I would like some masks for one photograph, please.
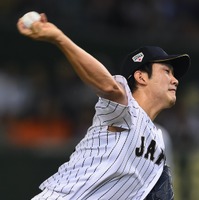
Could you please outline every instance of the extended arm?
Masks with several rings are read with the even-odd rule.
[[[101,63],[88,53],[78,46],[72,41],[59,29],[54,25],[46,21],[45,15],[41,14],[41,21],[33,23],[32,27],[29,29],[25,28],[20,18],[17,25],[17,26],[20,33],[33,39],[37,40],[46,41],[55,44],[64,54],[69,61],[80,78],[87,84],[93,88],[97,95],[122,104],[127,104],[127,98],[124,90],[122,86],[116,82],[112,76],[108,71]]]

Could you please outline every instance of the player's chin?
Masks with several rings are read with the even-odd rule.
[[[166,100],[167,99],[165,103],[166,103],[165,106],[166,110],[168,108],[170,108],[175,105],[176,101],[176,95],[170,95],[170,94],[166,96]]]
[[[176,102],[176,97],[172,97],[171,99],[170,97],[168,104],[168,108],[170,108],[174,106]]]

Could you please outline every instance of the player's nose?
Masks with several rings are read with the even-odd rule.
[[[175,85],[176,87],[180,84],[179,83],[178,79],[174,76],[172,74],[171,82],[172,80],[172,85]]]

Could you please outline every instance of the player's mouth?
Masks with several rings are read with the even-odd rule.
[[[176,90],[176,88],[169,89],[170,92],[176,93],[177,88]]]

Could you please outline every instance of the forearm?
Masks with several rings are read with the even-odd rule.
[[[64,34],[60,34],[60,36],[56,38],[55,43],[64,54],[67,58],[68,60],[71,64],[78,75],[82,80],[84,82],[90,86],[95,90],[98,95],[102,96],[110,90],[117,89],[118,86],[113,78],[106,68],[96,59],[91,55],[78,46],[73,42],[66,36]]]

